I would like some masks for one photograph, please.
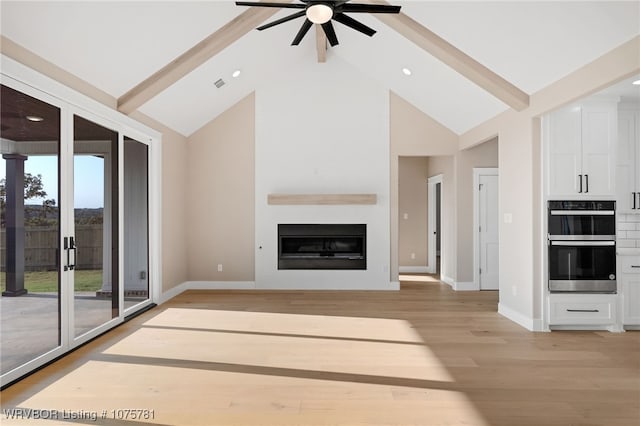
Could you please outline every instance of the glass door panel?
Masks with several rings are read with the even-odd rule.
[[[59,207],[60,109],[47,103],[6,86],[2,84],[0,96],[0,145],[2,153],[0,164],[0,277],[1,294],[0,301],[1,320],[0,327],[0,374],[4,374],[31,361],[61,345],[60,300],[61,277],[59,272],[60,214]]]
[[[148,222],[148,149],[147,145],[125,136],[124,141],[124,197],[123,268],[124,308],[129,308],[149,298]]]
[[[78,116],[74,116],[74,139],[73,148],[74,224],[75,232],[73,237],[69,237],[70,267],[74,272],[74,336],[80,336],[119,316],[118,255],[118,133]]]

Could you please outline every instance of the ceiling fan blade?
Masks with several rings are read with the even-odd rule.
[[[299,31],[294,39],[292,43],[292,45],[298,45],[312,26],[314,24],[308,19],[306,19],[304,23],[302,25]]]
[[[240,1],[236,1],[235,4],[239,6],[265,7],[278,8],[285,8],[304,9],[306,8],[306,4],[290,3],[264,2],[254,2]]]
[[[339,44],[338,41],[334,28],[331,22],[332,21],[329,21],[321,25],[329,42],[331,46],[335,46]]]
[[[368,4],[364,4],[344,3],[340,8],[340,12],[361,13],[391,13],[396,14],[400,12],[401,6],[388,5]]]
[[[335,20],[353,29],[369,36],[373,36],[377,31],[360,22],[342,13],[338,13],[332,18]]]
[[[300,11],[269,23],[256,28],[256,29],[261,31],[265,29],[270,28],[279,24],[304,16],[306,12],[304,11]]]

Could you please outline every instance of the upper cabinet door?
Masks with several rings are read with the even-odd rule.
[[[608,196],[615,195],[615,157],[617,134],[617,105],[612,102],[602,102],[604,103],[584,104],[582,108],[582,160],[583,188],[585,195],[598,196]]]
[[[548,115],[545,121],[545,132],[549,155],[548,160],[548,193],[555,195],[573,195],[578,194],[580,187],[579,178],[582,158],[581,139],[581,107],[573,105]]]
[[[618,117],[617,166],[616,170],[617,208],[619,212],[631,212],[640,208],[637,192],[640,188],[638,180],[640,177],[640,171],[637,166],[640,153],[638,127],[640,124],[640,112],[629,110],[619,110]]]
[[[547,153],[547,196],[555,198],[577,199],[582,198],[613,198],[615,194],[615,182],[617,126],[617,100],[604,99],[597,101],[572,105],[549,114],[545,118],[545,146]]]

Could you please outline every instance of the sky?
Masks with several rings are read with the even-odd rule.
[[[104,208],[104,159],[93,156],[77,155],[74,158],[74,202],[75,208]],[[55,199],[58,206],[58,156],[43,156],[31,155],[25,163],[25,172],[34,175],[41,174],[44,188],[48,199]],[[6,178],[6,160],[0,162],[0,176]],[[25,204],[41,204],[44,199],[30,199]]]

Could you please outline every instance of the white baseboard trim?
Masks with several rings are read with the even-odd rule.
[[[188,281],[185,283],[187,286],[187,290],[241,290],[256,289],[256,285],[254,281]]]
[[[446,276],[442,275],[439,280],[447,284],[455,291],[476,291],[480,288],[473,282],[458,282],[451,278]]]
[[[530,331],[536,331],[536,321],[542,321],[540,320],[535,320],[524,315],[500,303],[498,305],[498,313],[503,316]]]
[[[186,281],[164,292],[160,297],[158,303],[160,305],[184,292],[188,290],[215,290],[226,289],[230,290],[237,289],[255,289],[255,282],[250,282],[232,281],[228,282],[218,281]]]
[[[257,290],[272,291],[329,291],[394,291],[399,289],[399,282],[396,287],[396,282],[384,282],[374,287],[369,283],[362,283],[342,282],[337,281],[335,282],[305,283],[305,287],[300,287],[300,285],[295,283],[287,284],[284,285],[278,282],[274,283],[267,282],[263,283],[258,282],[255,289]]]
[[[429,271],[429,267],[427,266],[399,266],[399,272],[402,273],[430,273]]]
[[[442,275],[441,276],[440,281],[441,281],[447,284],[453,288],[455,288],[455,282],[452,278]]]
[[[161,294],[158,301],[158,306],[177,296],[183,292],[187,289],[186,282],[184,282],[166,291]]]
[[[456,291],[480,291],[479,287],[476,283],[472,282],[455,282],[452,288]]]
[[[186,281],[164,292],[159,298],[158,304],[160,305],[186,291],[191,290],[275,290],[273,291],[282,290],[352,290],[375,291],[385,290],[396,291],[400,289],[400,285],[399,281],[391,281],[388,288],[365,289],[359,288],[326,288],[318,289],[312,288],[308,289],[294,288],[257,288],[255,281]]]
[[[544,321],[541,319],[533,319],[533,331],[538,332],[548,332],[550,331],[548,327],[545,327]]]

